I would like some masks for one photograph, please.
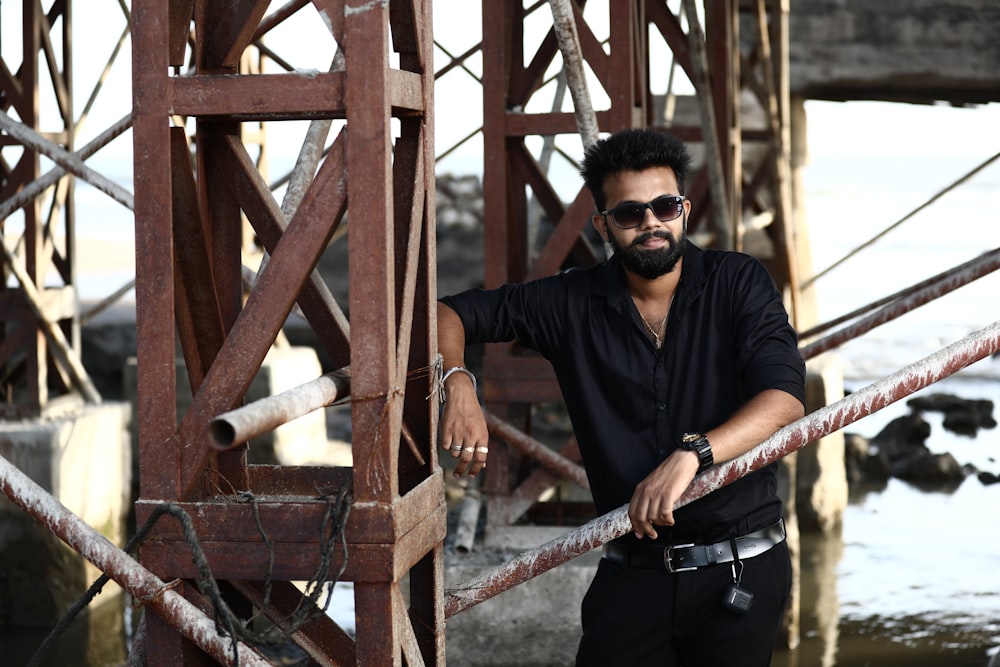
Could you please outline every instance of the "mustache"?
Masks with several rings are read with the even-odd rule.
[[[633,246],[638,246],[653,238],[660,238],[669,241],[672,245],[677,243],[677,240],[669,230],[657,230],[655,231],[647,232],[636,237],[630,245]]]

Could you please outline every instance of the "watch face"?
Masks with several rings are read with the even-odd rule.
[[[701,434],[695,433],[684,433],[681,438],[682,442],[687,443],[695,442],[703,437]]]

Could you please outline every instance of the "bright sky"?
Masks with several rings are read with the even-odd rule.
[[[867,102],[835,103],[807,102],[808,142],[813,164],[827,156],[932,155],[968,156],[970,167],[1000,150],[1000,103],[971,109]],[[76,145],[81,146],[130,110],[130,40],[125,33],[126,21],[116,0],[91,0],[83,12],[83,3],[75,3],[74,26],[75,115],[79,118],[120,36],[124,37],[118,58],[109,71]],[[477,54],[466,62],[471,73],[456,69],[436,83],[436,147],[439,154],[478,128],[481,122],[481,91],[471,75],[481,75],[481,57]],[[267,43],[299,69],[328,69],[336,45],[310,4],[298,14],[298,19],[269,34]],[[462,54],[479,42],[481,31],[480,2],[468,0],[434,0],[435,34],[440,45],[452,55]],[[87,164],[125,183],[131,176],[131,132],[94,155]],[[7,64],[16,65],[20,59],[21,2],[0,2],[0,48]],[[306,124],[275,123],[268,126],[273,160],[293,160]],[[482,170],[481,142],[478,136],[439,163],[439,170],[463,173]],[[544,2],[528,23],[527,43],[538,41],[551,23],[551,15]],[[607,35],[600,25],[606,13],[606,1],[596,0],[588,3],[586,13],[599,39]],[[40,90],[44,125],[56,130],[55,100],[46,88]],[[572,156],[582,152],[578,137],[568,136],[559,138],[561,147]],[[565,170],[573,188],[577,187],[575,170],[557,158],[552,168]],[[653,91],[660,94],[666,90],[666,74],[653,76]],[[591,93],[595,107],[602,108],[605,99],[601,90],[592,84]],[[435,50],[437,68],[449,60],[443,49]],[[551,104],[552,94],[536,95],[541,109]],[[657,50],[652,62],[669,63],[669,54]],[[281,165],[273,164],[272,174],[282,173]],[[567,95],[563,108],[570,111],[572,103]],[[283,131],[291,133],[288,141],[280,137]],[[690,84],[677,84],[683,91]],[[669,0],[674,7],[680,0]]]

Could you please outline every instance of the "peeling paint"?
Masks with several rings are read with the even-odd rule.
[[[384,10],[388,5],[388,0],[370,0],[369,2],[357,7],[351,7],[345,4],[344,10],[345,16],[350,16],[354,14],[364,13],[376,9],[380,9]]]

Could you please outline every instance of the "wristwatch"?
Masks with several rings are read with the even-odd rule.
[[[698,457],[699,465],[697,473],[699,474],[703,472],[713,465],[714,459],[710,443],[704,435],[699,433],[684,433],[681,438],[680,446],[682,449],[695,452]]]

